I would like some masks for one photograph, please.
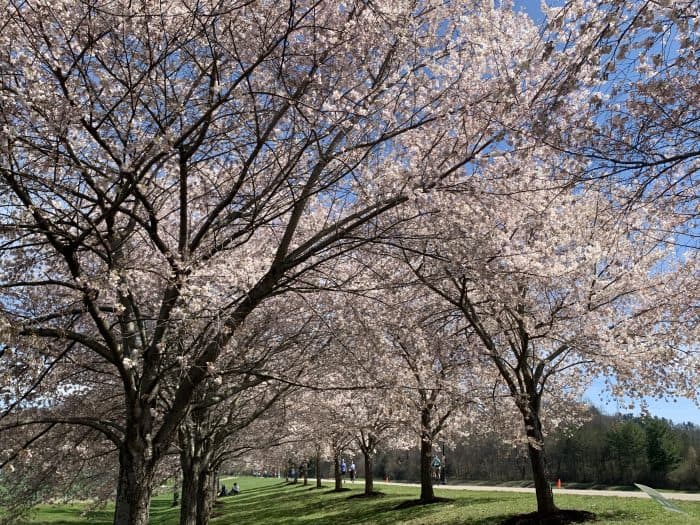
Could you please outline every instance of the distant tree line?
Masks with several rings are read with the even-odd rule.
[[[700,489],[700,427],[691,423],[675,424],[669,420],[652,417],[635,417],[628,415],[606,415],[593,408],[592,417],[582,426],[548,436],[546,444],[548,465],[553,482],[560,478],[564,483],[597,483],[609,485],[628,485],[642,483],[661,488],[695,490]],[[462,480],[503,482],[530,479],[529,460],[525,451],[504,441],[495,433],[467,437],[454,447],[449,447],[445,450],[448,481]],[[375,466],[375,476],[401,480],[419,480],[417,450],[399,450],[380,455]]]

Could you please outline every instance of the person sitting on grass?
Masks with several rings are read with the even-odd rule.
[[[236,482],[235,481],[229,493],[229,495],[238,495],[240,492],[239,486],[238,486]]]
[[[227,494],[226,488],[224,484],[222,484],[221,487],[220,491],[218,495],[220,497],[226,496]]]

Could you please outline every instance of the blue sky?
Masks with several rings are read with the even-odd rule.
[[[658,400],[647,398],[646,402],[651,415],[668,419],[676,423],[691,422],[700,426],[700,407],[689,399],[681,398],[666,400]],[[629,413],[629,399],[614,399],[608,394],[603,392],[603,379],[594,382],[592,386],[585,393],[584,398],[605,413],[612,414],[619,413]],[[540,0],[514,0],[515,9],[526,11],[534,21],[541,21],[542,13],[540,9]],[[639,410],[635,410],[634,414],[639,414]],[[550,4],[555,3],[550,0]]]
[[[678,398],[666,401],[647,398],[647,402],[649,411],[652,416],[669,419],[675,423],[683,423],[690,422],[700,426],[700,408],[693,401],[683,398]],[[621,400],[617,400],[613,398],[608,394],[603,392],[603,379],[595,381],[585,394],[583,398],[597,407],[603,412],[609,414],[621,413],[626,414],[630,412],[627,407],[629,400],[625,399]],[[633,413],[639,414],[639,409]]]
[[[538,21],[542,18],[542,12],[540,9],[540,0],[515,0],[514,3],[516,9],[524,9],[530,16],[533,20]]]

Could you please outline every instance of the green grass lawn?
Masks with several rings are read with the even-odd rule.
[[[332,492],[330,485],[319,490],[302,484],[288,485],[278,479],[242,477],[237,479],[242,491],[240,495],[217,499],[212,525],[361,525],[391,525],[396,524],[419,525],[496,525],[510,515],[535,511],[534,494],[452,491],[436,489],[436,495],[451,498],[450,502],[420,506],[398,507],[403,503],[417,498],[419,489],[397,485],[376,485],[376,489],[383,492],[384,496],[368,499],[351,497],[362,494],[362,481],[346,485],[350,490],[338,493]],[[556,502],[560,507],[587,510],[598,514],[598,523],[616,525],[663,524],[700,525],[700,502],[675,502],[691,516],[666,511],[655,502],[647,499],[556,495]],[[111,525],[111,508],[81,517],[82,505],[42,505],[24,525],[52,524],[57,525]],[[170,507],[172,494],[163,494],[154,498],[151,515],[152,525],[177,525],[179,509]],[[233,480],[224,478],[225,485],[230,488]]]

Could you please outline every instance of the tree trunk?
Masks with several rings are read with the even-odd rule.
[[[303,485],[306,486],[308,485],[308,464],[307,460],[303,460],[302,464],[303,468],[303,474],[302,472],[303,478]]]
[[[192,422],[188,420],[187,424],[182,424],[178,430],[178,439],[180,450],[180,464],[182,472],[182,486],[180,520],[178,525],[196,525],[197,521],[198,505],[198,496],[200,489],[200,474],[203,468],[202,459]]]
[[[421,440],[421,456],[420,460],[421,480],[421,486],[420,501],[430,501],[434,500],[434,494],[432,480],[432,442],[428,436],[424,434]]]
[[[317,448],[315,459],[316,482],[316,488],[322,488],[322,482],[320,464],[320,450]]]
[[[371,496],[373,493],[373,455],[371,450],[366,450],[368,451],[363,451],[364,457],[365,481],[364,495]]]
[[[198,429],[197,425],[182,424],[178,432],[180,448],[180,461],[183,474],[182,502],[179,525],[207,525],[210,519],[215,499],[218,493],[218,468],[213,466],[213,449],[214,443],[208,439],[203,439],[197,433]]]
[[[433,445],[432,438],[430,431],[431,415],[431,410],[425,405],[421,410],[421,430],[420,461],[421,489],[420,501],[430,501],[434,500],[434,494],[431,474]]]
[[[113,525],[148,525],[149,519],[149,508],[152,490],[153,473],[155,469],[154,464],[145,460],[141,454],[135,454],[130,451],[127,445],[122,445],[119,456],[120,463],[116,500]]]
[[[184,454],[181,453],[182,477],[182,491],[181,500],[180,525],[195,525],[197,516],[198,471],[200,470],[199,465],[194,466],[194,461],[182,458]]]
[[[340,461],[339,456],[335,456],[334,461],[334,466],[335,488],[336,491],[342,491],[342,479],[340,471]]]
[[[208,469],[204,469],[199,476],[199,488],[197,496],[197,502],[196,525],[208,525],[217,493],[218,485],[218,475]]]
[[[537,504],[537,509],[539,514],[549,514],[557,511],[558,509],[554,502],[553,492],[548,478],[548,474],[545,461],[544,442],[538,417],[536,414],[525,418],[526,432],[528,439],[528,449],[532,470],[533,478],[535,485]]]

